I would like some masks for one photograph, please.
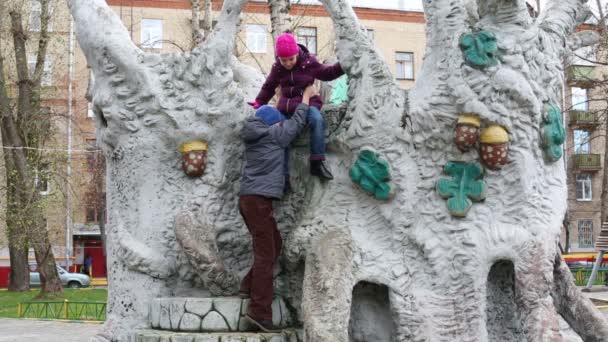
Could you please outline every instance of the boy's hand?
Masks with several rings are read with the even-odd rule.
[[[310,98],[318,94],[318,92],[314,84],[310,84],[304,91],[303,96],[303,100],[302,102],[308,105],[309,105],[309,102]]]

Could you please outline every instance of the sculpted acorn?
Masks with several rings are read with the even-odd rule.
[[[180,148],[183,157],[182,164],[182,169],[188,176],[193,177],[199,177],[203,175],[205,171],[207,163],[207,154],[208,146],[206,142],[202,141],[193,141],[182,144]]]
[[[459,117],[455,130],[453,141],[461,151],[465,152],[469,150],[474,147],[477,142],[479,135],[480,120],[478,116],[470,114],[464,114]]]
[[[507,132],[501,125],[493,124],[483,130],[480,137],[480,155],[483,162],[488,169],[498,170],[505,166],[508,162],[509,137]]]

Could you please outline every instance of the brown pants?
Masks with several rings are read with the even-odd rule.
[[[254,262],[251,268],[241,283],[240,292],[249,293],[251,300],[249,305],[248,314],[258,320],[272,320],[273,280],[273,266],[280,254],[282,246],[282,240],[273,215],[272,199],[261,196],[253,195],[242,195],[239,200],[239,206],[240,212],[252,237],[253,245]]]

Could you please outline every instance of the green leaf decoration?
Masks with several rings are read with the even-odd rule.
[[[487,185],[483,179],[484,169],[479,163],[448,162],[444,168],[444,172],[452,177],[452,179],[440,179],[436,185],[436,190],[441,197],[447,200],[448,209],[452,216],[465,218],[474,201],[478,202],[484,200],[486,195]]]
[[[340,105],[348,100],[348,76],[344,75],[338,79],[333,86],[332,91],[330,98],[329,103],[336,105]]]
[[[544,124],[542,130],[542,139],[543,149],[547,158],[548,159],[553,162],[557,161],[563,156],[563,148],[562,146],[565,141],[565,137],[566,133],[563,125],[561,113],[559,107],[553,104],[547,105],[547,114],[544,120]]]
[[[391,187],[388,183],[390,182],[390,168],[388,162],[380,158],[378,154],[370,150],[363,150],[359,155],[358,159],[351,168],[349,173],[352,181],[360,186],[365,191],[379,200],[388,200],[391,196]]]
[[[486,31],[482,31],[474,33],[464,34],[460,38],[459,44],[464,56],[466,63],[472,67],[481,69],[498,64],[497,52],[498,50],[496,37],[493,33]]]

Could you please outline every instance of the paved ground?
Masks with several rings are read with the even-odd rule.
[[[90,337],[100,328],[100,324],[74,323],[30,320],[12,319],[8,319],[0,318],[0,342],[88,342]]]
[[[10,319],[0,318],[0,342],[88,342],[90,337],[92,337],[100,327],[100,324],[82,323],[72,323],[56,321],[44,321],[32,320]],[[599,292],[585,293],[589,297],[594,298],[608,300],[608,291]],[[603,314],[608,318],[608,310],[602,310]]]
[[[608,289],[607,291],[605,287],[600,288],[598,287],[594,287],[592,292],[582,292],[589,298],[601,300],[608,301]]]

